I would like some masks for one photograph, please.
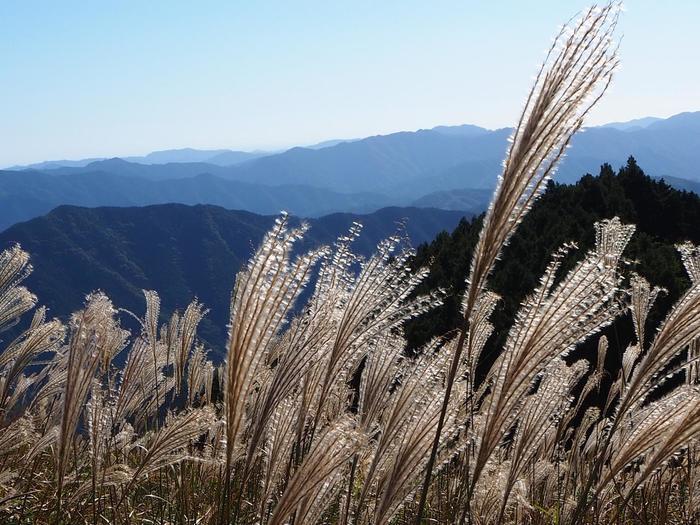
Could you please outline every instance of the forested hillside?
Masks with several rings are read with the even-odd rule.
[[[564,268],[573,266],[573,261],[581,259],[594,242],[593,222],[618,215],[624,223],[636,224],[637,230],[625,252],[628,270],[637,272],[653,284],[666,288],[668,292],[659,298],[649,317],[649,326],[655,326],[689,284],[674,244],[687,240],[700,243],[700,197],[695,193],[676,190],[664,182],[648,177],[631,157],[617,173],[606,163],[597,176],[587,175],[574,185],[549,183],[546,191],[523,221],[497,265],[491,280],[492,288],[501,298],[493,318],[496,330],[489,344],[496,349],[505,339],[508,326],[524,297],[535,288],[549,261],[549,255],[566,242],[575,241],[579,248],[571,253]],[[470,220],[466,219],[451,233],[442,233],[432,242],[419,247],[413,266],[430,265],[431,273],[419,291],[443,287],[450,292],[445,305],[409,323],[407,329],[410,345],[415,348],[432,337],[454,330],[459,324],[459,302],[466,285],[464,281],[481,226],[481,216]],[[606,330],[613,347],[620,351],[608,353],[613,366],[631,340],[632,324],[628,315]]]

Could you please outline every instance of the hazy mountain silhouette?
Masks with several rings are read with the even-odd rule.
[[[505,129],[491,131],[471,126],[456,126],[371,137],[317,150],[294,148],[282,153],[261,158],[230,168],[232,178],[273,185],[295,183],[326,187],[338,191],[373,191],[417,198],[428,192],[461,188],[481,188],[494,186],[511,130]],[[628,156],[634,155],[651,176],[668,176],[700,181],[700,112],[679,114],[664,120],[644,121],[645,127],[633,123],[629,129],[618,129],[614,127],[592,127],[576,136],[556,176],[559,182],[575,182],[583,173],[595,172],[604,161],[616,166],[624,164]]]
[[[158,151],[155,151],[143,156],[129,156],[119,157],[126,161],[135,163],[146,164],[191,163],[206,162],[214,165],[225,166],[233,165],[269,154],[265,152],[252,152],[236,151],[227,149],[205,150],[190,148],[183,148]],[[105,156],[76,160],[65,160],[47,161],[21,166],[15,166],[9,169],[34,169],[39,170],[66,167],[84,167],[94,162],[106,160]]]
[[[398,133],[295,149],[252,159],[248,153],[214,150],[206,152],[187,149],[153,153],[147,156],[153,161],[178,160],[161,164],[145,164],[114,158],[90,162],[87,166],[0,172],[0,228],[45,213],[59,204],[91,206],[118,205],[143,205],[169,202],[217,204],[229,208],[270,214],[285,209],[304,216],[316,216],[338,211],[365,212],[392,205],[428,205],[452,209],[458,206],[470,212],[479,212],[471,204],[483,202],[483,192],[473,190],[492,189],[501,170],[501,161],[506,151],[510,129],[488,130],[475,126],[439,126],[433,129]],[[556,182],[575,182],[584,173],[595,173],[604,161],[616,167],[623,165],[629,155],[634,155],[652,177],[663,178],[678,188],[692,189],[700,180],[700,112],[678,114],[667,119],[648,118],[587,129],[575,136],[572,147],[555,177]],[[212,159],[222,164],[240,160],[238,164],[225,166],[212,163]],[[182,162],[204,158],[212,154],[208,162]],[[445,194],[459,189],[458,196]]]
[[[700,195],[700,182],[691,181],[686,179],[677,178],[677,177],[667,176],[663,178],[664,181],[675,188],[686,191],[693,192],[698,195]]]
[[[129,161],[116,157],[115,158],[98,160],[79,168],[69,167],[61,167],[45,171],[48,175],[74,175],[92,173],[107,173],[121,176],[125,175],[154,180],[161,180],[187,178],[203,174],[208,174],[226,177],[230,174],[231,170],[226,167],[204,162],[170,162],[162,164],[143,164]]]
[[[608,123],[599,127],[604,127],[613,128],[626,131],[641,129],[647,127],[651,124],[663,119],[656,117],[644,117],[622,122],[616,122]]]
[[[369,191],[382,193],[399,191],[415,199],[424,194],[428,181],[441,185],[432,187],[428,192],[459,188],[475,188],[492,187],[498,173],[497,167],[505,153],[510,129],[488,130],[475,126],[439,126],[433,129],[396,133],[337,143],[323,147],[293,148],[284,152],[246,160],[234,166],[223,166],[205,162],[174,162],[159,164],[127,166],[113,160],[89,164],[83,167],[65,167],[51,171],[64,174],[99,170],[119,174],[129,173],[152,179],[170,179],[208,173],[231,179],[270,185],[297,184],[310,185],[345,192]],[[667,119],[646,118],[628,122],[589,128],[576,136],[557,176],[560,182],[574,182],[584,173],[596,170],[604,162],[622,165],[629,155],[634,155],[652,176],[670,176],[700,181],[700,174],[697,169],[700,152],[700,112],[677,114]],[[454,173],[459,173],[459,182],[455,181]]]
[[[63,204],[93,207],[100,206],[138,206],[169,203],[200,204],[215,204],[231,209],[242,209],[264,214],[275,214],[282,210],[304,216],[317,216],[344,210],[355,212],[369,212],[393,203],[388,196],[366,192],[350,194],[344,194],[325,189],[298,185],[270,186],[228,180],[209,174],[170,180],[151,180],[134,176],[121,176],[106,172],[88,172],[69,175],[51,175],[42,172],[26,171],[0,171],[0,230],[18,222],[27,220],[47,213],[52,209]]]

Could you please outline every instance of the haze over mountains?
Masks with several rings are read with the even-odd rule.
[[[74,161],[49,161],[28,168],[0,171],[0,228],[41,215],[62,204],[86,206],[135,206],[170,202],[214,205],[272,215],[283,208],[300,216],[319,216],[337,211],[365,213],[387,206],[431,206],[477,213],[487,205],[490,190],[495,183],[511,129],[489,130],[471,125],[451,126],[344,141],[329,141],[309,147],[296,147],[280,153],[187,149],[155,152],[143,157]],[[653,177],[663,177],[679,188],[696,190],[700,180],[700,112],[678,114],[667,119],[646,118],[587,129],[576,137],[556,177],[558,182],[574,182],[587,172],[595,173],[604,161],[619,167],[632,154]]]

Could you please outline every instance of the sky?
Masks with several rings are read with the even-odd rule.
[[[584,1],[468,1],[464,0],[242,1],[139,1],[7,0],[0,3],[0,167],[53,159],[137,155],[168,148],[277,149],[323,141],[466,123],[497,129],[514,124],[535,72],[559,26],[589,4]],[[696,62],[700,46],[700,1],[627,0],[620,25],[622,65],[611,91],[590,117],[589,125],[648,116],[662,117],[700,109],[700,69]]]

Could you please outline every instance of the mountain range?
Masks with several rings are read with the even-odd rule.
[[[242,267],[273,222],[275,216],[228,210],[217,206],[168,204],[139,207],[85,207],[61,206],[46,215],[15,225],[0,233],[0,250],[18,242],[31,254],[34,271],[26,283],[53,315],[63,318],[80,307],[87,293],[101,288],[120,306],[139,315],[143,310],[142,289],[155,289],[161,294],[164,315],[184,306],[196,296],[210,309],[201,329],[202,338],[218,353],[225,339],[230,294],[235,274]],[[627,253],[631,268],[669,291],[658,302],[664,310],[688,284],[673,244],[687,239],[700,243],[700,198],[697,194],[679,190],[645,175],[634,160],[629,160],[617,174],[605,163],[596,177],[586,175],[573,185],[550,183],[503,254],[492,279],[494,290],[509,299],[496,312],[496,323],[511,318],[525,294],[536,285],[550,254],[563,243],[576,240],[580,245],[579,254],[592,244],[594,221],[618,215],[626,222],[635,223],[638,230]],[[354,242],[354,249],[365,256],[372,253],[378,241],[402,230],[414,245],[421,245],[413,265],[431,265],[431,275],[421,290],[441,287],[449,291],[445,306],[409,324],[407,335],[416,346],[432,336],[452,330],[459,314],[459,297],[479,229],[479,218],[465,217],[462,211],[448,211],[431,208],[387,208],[365,215],[338,213],[308,220],[310,229],[300,249],[331,243],[356,221],[365,225],[361,236]],[[507,326],[499,326],[500,333],[507,333]]]
[[[135,312],[143,311],[142,289],[156,289],[161,295],[164,313],[184,307],[196,296],[211,310],[202,325],[201,335],[214,349],[220,349],[225,339],[230,296],[234,278],[272,225],[275,217],[225,209],[217,206],[166,204],[141,207],[109,207],[89,208],[61,206],[46,215],[14,226],[0,233],[0,251],[17,242],[30,253],[34,271],[27,280],[27,285],[54,316],[64,317],[81,307],[86,294],[100,288],[120,307]],[[354,242],[353,249],[358,253],[366,255],[373,253],[379,241],[401,230],[414,245],[430,241],[441,231],[454,229],[465,214],[461,212],[422,208],[386,208],[367,215],[338,213],[308,220],[310,227],[302,248],[334,243],[338,236],[346,234],[354,221],[364,225],[361,236]]]
[[[494,187],[511,129],[488,130],[474,125],[450,126],[342,141],[329,141],[309,147],[298,147],[277,153],[185,149],[155,152],[143,157],[69,162],[57,161],[35,165],[32,169],[0,170],[0,229],[43,214],[62,204],[85,206],[132,206],[172,202],[188,204],[212,204],[264,214],[273,214],[283,209],[302,216],[316,217],[337,211],[365,213],[387,206],[429,206],[478,213],[488,202],[489,190]],[[675,187],[697,191],[700,178],[700,112],[678,114],[666,119],[647,118],[586,129],[575,137],[567,156],[555,177],[557,181],[573,183],[586,173],[595,173],[604,161],[620,167],[633,154],[653,177],[663,177]]]

